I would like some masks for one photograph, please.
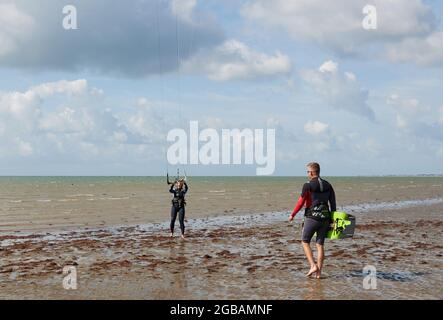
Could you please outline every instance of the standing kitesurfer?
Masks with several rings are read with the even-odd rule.
[[[306,276],[316,275],[316,279],[320,279],[324,258],[324,243],[330,224],[330,216],[331,212],[336,211],[336,202],[334,189],[330,183],[320,177],[320,164],[312,162],[307,165],[307,174],[310,181],[303,185],[302,192],[294,209],[289,218],[290,223],[305,204],[305,216],[302,234],[302,243],[304,251],[310,265],[310,269]],[[316,233],[317,263],[315,263],[310,244],[313,234]]]
[[[181,236],[184,240],[185,228],[184,224],[185,220],[185,204],[186,206],[185,196],[188,190],[188,185],[184,179],[180,179],[171,184],[169,192],[174,194],[172,201],[170,231],[171,231],[170,236],[173,237],[176,218],[178,213],[179,217],[179,220],[181,232]]]

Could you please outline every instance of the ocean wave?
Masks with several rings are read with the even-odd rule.
[[[227,191],[224,189],[222,190],[209,190],[209,193],[224,193]]]
[[[421,206],[427,205],[431,205],[443,203],[443,198],[429,198],[431,199],[411,200],[405,200],[389,202],[365,203],[354,205],[343,206],[343,211],[348,212],[363,212],[379,210],[401,209],[401,208]]]
[[[131,198],[128,197],[110,197],[106,198],[98,198],[101,200],[127,200]]]
[[[67,197],[92,197],[95,195],[93,194],[76,194],[72,195],[67,195]]]

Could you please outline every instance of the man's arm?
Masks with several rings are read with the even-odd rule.
[[[291,220],[295,217],[295,216],[300,210],[302,208],[306,201],[306,197],[305,197],[302,195],[301,195],[298,200],[290,216]]]
[[[169,191],[170,193],[174,193],[174,189],[173,191],[174,187],[174,183],[173,185],[172,183]]]
[[[292,221],[295,216],[305,204],[305,203],[308,204],[307,202],[309,201],[310,195],[310,188],[308,183],[305,183],[303,186],[301,194],[290,216],[289,220]]]

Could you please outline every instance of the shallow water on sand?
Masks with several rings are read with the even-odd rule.
[[[212,178],[200,177],[190,179],[187,212],[187,241],[167,237],[170,197],[164,178],[95,177],[91,178],[74,177],[12,178],[2,177],[0,183],[0,298],[103,299],[359,299],[443,299],[442,237],[443,231],[443,177],[389,177],[327,178],[336,190],[338,207],[358,217],[355,238],[336,241],[327,241],[325,269],[321,280],[305,278],[307,264],[299,243],[301,214],[297,216],[293,224],[287,222],[288,213],[294,206],[306,178],[265,178],[259,177]],[[79,289],[74,292],[62,289],[63,266],[76,266],[79,274]],[[377,290],[364,290],[362,268],[371,264],[377,268]]]
[[[442,245],[440,237],[431,236],[443,233],[443,202],[423,207],[423,214],[417,215],[416,207],[404,207],[359,214],[355,238],[326,242],[326,257],[324,271],[320,280],[304,277],[308,267],[299,242],[301,229],[298,223],[291,225],[284,221],[263,224],[259,218],[246,224],[239,217],[231,219],[232,224],[222,226],[209,220],[207,227],[191,228],[187,240],[168,237],[166,232],[141,226],[131,226],[53,233],[1,236],[0,241],[0,298],[125,299],[439,299],[443,297]],[[61,284],[63,279],[62,268],[67,265],[76,266],[79,277],[79,288],[74,291],[63,290]],[[368,265],[377,267],[377,287],[374,291],[363,288],[363,268]]]
[[[0,177],[0,231],[70,230],[80,227],[99,227],[125,224],[162,222],[169,219],[170,197],[164,177]],[[300,193],[301,187],[307,178],[301,177],[191,177],[189,181],[190,189],[187,198],[187,218],[198,218],[267,212],[286,212],[292,209]],[[335,187],[339,210],[343,206],[423,199],[443,197],[443,177],[326,177]]]

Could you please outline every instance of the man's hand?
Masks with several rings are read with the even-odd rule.
[[[291,217],[290,215],[288,221],[291,222],[292,222],[294,218],[291,214]]]

